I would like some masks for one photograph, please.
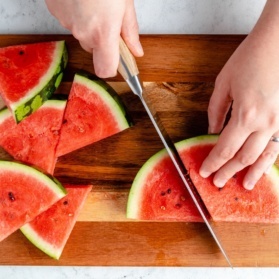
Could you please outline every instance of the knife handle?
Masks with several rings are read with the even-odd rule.
[[[137,76],[139,73],[138,67],[137,66],[136,61],[134,57],[130,51],[122,38],[120,36],[119,52],[120,50],[120,62],[118,68],[119,73],[120,73],[125,80],[127,80],[132,76]]]

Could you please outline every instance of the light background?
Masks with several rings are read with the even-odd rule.
[[[259,17],[266,0],[154,0],[135,0],[137,13],[141,34],[248,34],[251,30]],[[59,278],[90,278],[97,279],[101,278],[114,279],[143,278],[153,279],[176,278],[217,279],[221,278],[234,279],[278,278],[278,270],[274,268],[238,268],[234,269],[226,268],[168,268],[106,267],[26,267],[2,266],[0,269],[0,278],[26,279],[35,278],[46,279],[50,278],[54,279]],[[51,16],[47,10],[43,0],[9,0],[11,1],[0,0],[0,34],[59,34],[68,33],[68,31],[62,28],[56,20]]]

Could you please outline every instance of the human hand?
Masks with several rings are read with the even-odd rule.
[[[244,168],[250,166],[243,181],[243,186],[247,189],[253,189],[254,185],[275,161],[279,152],[279,144],[270,140],[272,136],[279,137],[279,31],[278,27],[279,1],[270,0],[267,4],[259,22],[251,33],[243,42],[231,57],[217,77],[214,91],[210,100],[208,111],[210,133],[219,133],[223,130],[216,145],[202,164],[200,171],[201,177],[207,177],[216,171],[213,181],[216,186],[221,187],[237,172]],[[232,104],[231,116],[227,125],[223,128],[226,115]]]
[[[133,0],[88,0],[84,1],[76,0],[45,0],[49,10],[59,21],[62,26],[71,31],[73,35],[80,43],[83,49],[93,54],[93,62],[96,75],[102,78],[112,77],[116,75],[119,62],[119,37],[121,36],[134,56],[143,56],[143,51],[139,40],[138,25]]]

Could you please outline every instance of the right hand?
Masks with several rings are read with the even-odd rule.
[[[116,75],[119,62],[119,40],[120,34],[133,55],[139,57],[143,55],[143,51],[139,40],[138,25],[133,0],[88,0],[84,1],[76,0],[46,0],[47,7],[53,16],[57,18],[62,26],[71,31],[73,35],[79,42],[83,49],[93,54],[93,62],[96,75],[102,78],[108,78]]]

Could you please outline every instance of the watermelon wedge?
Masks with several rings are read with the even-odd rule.
[[[244,222],[251,223],[279,223],[279,169],[274,165],[269,175],[263,175],[252,191],[245,190],[242,185],[243,178],[248,169],[241,170],[229,180],[223,188],[218,188],[213,185],[213,176],[206,179],[201,177],[198,172],[203,161],[218,140],[218,136],[211,136],[207,135],[185,140],[177,143],[177,147],[185,165],[190,171],[190,175],[199,193],[214,221]]]
[[[47,209],[60,199],[64,197],[66,193],[66,191],[58,181],[29,166],[14,162],[0,161],[0,241],[1,241],[28,222]]]
[[[68,100],[63,123],[61,130],[61,134],[56,153],[57,157],[61,156],[73,151],[122,131],[130,126],[124,107],[115,91],[105,82],[95,77],[90,77],[80,74],[76,74],[72,85]]]
[[[67,61],[67,53],[65,43],[64,41],[55,41],[51,42],[47,42],[12,46],[0,48],[0,94],[4,100],[7,106],[12,112],[16,122],[19,122],[39,108],[53,93],[61,82],[63,74]]]
[[[0,113],[0,145],[11,155],[17,160],[28,164],[34,165],[51,174],[53,174],[56,161],[55,150],[58,143],[64,112],[66,105],[66,101],[58,100],[47,100],[41,108],[18,124],[16,124],[11,113],[8,109],[3,109]]]
[[[169,221],[201,222],[203,221],[201,217],[185,187],[181,182],[180,178],[166,150],[164,149],[151,157],[142,167],[137,174],[132,185],[129,195],[127,207],[127,218],[133,219],[146,220]]]
[[[92,188],[92,186],[70,185],[64,185],[68,193],[67,196],[61,199],[46,211],[42,213],[32,221],[24,225],[21,229],[22,233],[37,247],[51,257],[55,259],[59,259],[62,253],[67,241],[76,222],[79,213],[82,208],[87,196]]]
[[[208,135],[184,140],[175,144],[177,149],[186,167],[189,171],[191,178],[211,216],[214,221],[218,222],[222,221],[233,222],[262,223],[279,223],[279,169],[274,165],[270,174],[263,176],[252,191],[245,190],[242,185],[242,181],[247,169],[241,171],[231,178],[223,188],[217,188],[213,183],[213,175],[206,179],[202,178],[199,174],[199,170],[203,161],[218,140],[218,136]],[[132,185],[129,195],[127,207],[127,217],[130,218],[144,220],[162,220],[193,221],[198,218],[191,202],[188,197],[184,186],[178,178],[172,163],[164,149],[149,159],[143,166],[138,173]],[[186,210],[186,206],[191,208]]]

